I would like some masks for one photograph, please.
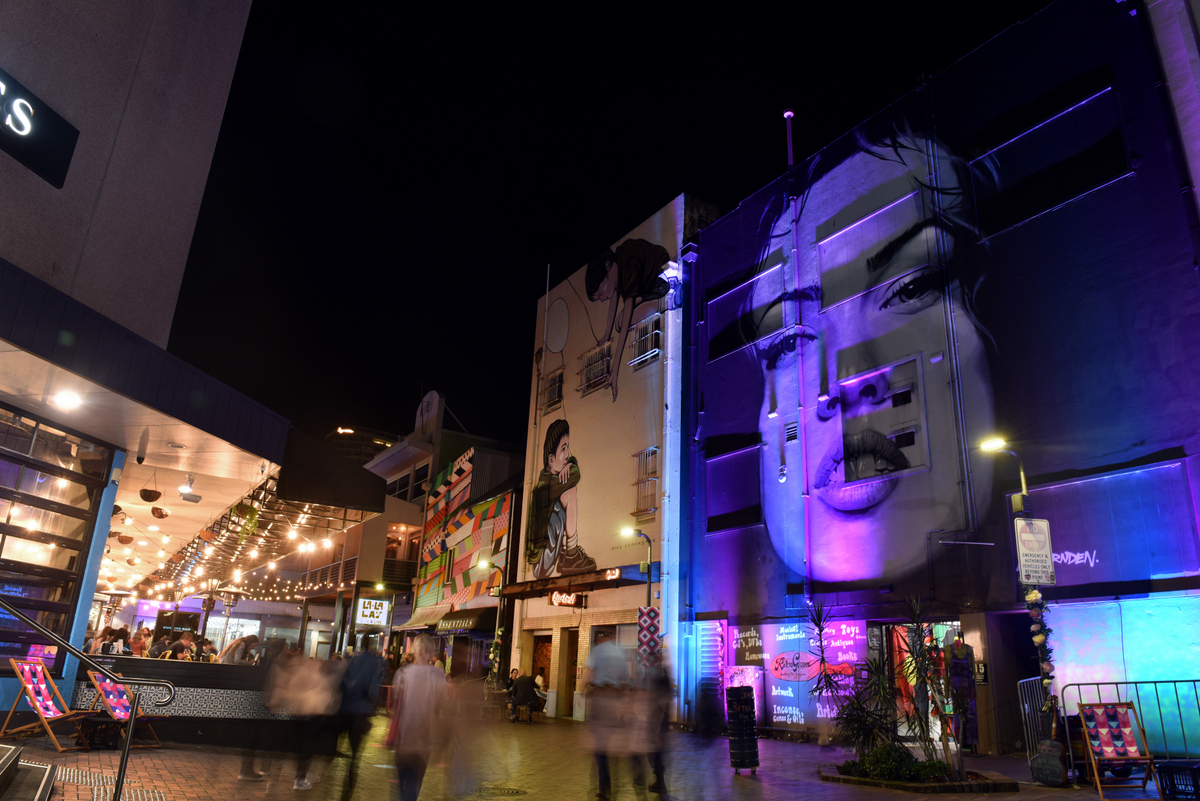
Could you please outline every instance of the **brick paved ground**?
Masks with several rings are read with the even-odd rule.
[[[761,766],[756,776],[736,776],[729,767],[727,740],[673,732],[668,772],[669,798],[683,801],[729,799],[835,801],[924,801],[1003,799],[1025,801],[1090,801],[1098,796],[1091,790],[1054,789],[1023,783],[1019,794],[970,796],[929,796],[824,783],[816,778],[817,765],[842,761],[840,751],[815,745],[759,740]],[[562,719],[531,725],[492,723],[470,725],[461,737],[462,751],[474,756],[481,791],[469,796],[481,799],[511,795],[535,799],[591,800],[596,790],[595,765],[587,750],[586,725]],[[311,792],[293,792],[294,764],[284,757],[259,762],[269,779],[259,784],[236,781],[242,756],[227,750],[169,746],[166,750],[134,750],[130,760],[131,787],[162,790],[169,801],[300,799],[337,801],[348,759],[339,758],[319,766],[325,775]],[[380,746],[388,719],[379,717],[370,736],[354,800],[389,801],[397,796],[390,751]],[[26,758],[115,776],[119,753],[114,751],[56,753],[45,738],[24,741]],[[452,757],[445,749],[435,754],[424,784],[421,799],[452,798],[446,777]],[[1023,758],[967,758],[967,769],[996,771],[1028,783],[1028,771]],[[619,799],[657,798],[633,789],[628,761],[617,760],[614,767],[614,796]],[[59,783],[54,799],[92,801],[91,787]],[[1114,796],[1119,799],[1157,798],[1157,794],[1125,791]]]

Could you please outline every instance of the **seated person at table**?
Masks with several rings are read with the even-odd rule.
[[[136,657],[141,657],[147,649],[147,641],[140,630],[132,634],[129,642],[131,654]]]
[[[192,657],[192,652],[194,636],[191,632],[186,631],[181,634],[179,639],[170,646],[169,650],[171,654],[170,659],[183,660],[190,660]]]
[[[513,692],[513,707],[527,706],[531,712],[540,711],[542,703],[537,694],[533,678],[527,675],[520,675],[514,683]]]
[[[130,653],[128,645],[128,641],[130,636],[128,628],[122,628],[112,632],[110,640],[101,646],[101,653],[107,655],[126,655]]]
[[[204,638],[196,645],[196,656],[201,661],[210,661],[210,655],[214,658],[217,652],[216,646],[208,638]]]
[[[168,650],[169,646],[168,636],[164,635],[151,647],[147,653],[147,658],[159,658],[162,654]]]
[[[258,635],[249,635],[244,637],[236,639],[230,643],[219,653],[218,660],[223,664],[248,665],[254,664],[252,649],[259,643]]]

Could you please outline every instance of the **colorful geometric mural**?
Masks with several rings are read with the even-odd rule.
[[[507,560],[506,537],[509,531],[513,500],[512,492],[474,505],[469,503],[473,449],[432,480],[428,501],[428,518],[419,560],[416,608],[422,608],[436,604],[451,603],[455,608],[497,605],[490,595],[489,590],[500,585]],[[484,556],[491,566],[480,569],[478,563]]]

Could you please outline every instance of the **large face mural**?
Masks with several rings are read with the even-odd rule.
[[[759,416],[764,520],[776,550],[794,571],[803,573],[805,554],[792,543],[799,504],[780,484],[798,480],[799,457],[788,458],[789,411],[801,407],[798,350],[804,358],[805,426],[809,472],[812,578],[823,581],[871,581],[908,574],[924,564],[927,531],[958,531],[967,525],[969,503],[985,514],[990,494],[991,462],[976,455],[968,461],[979,491],[977,498],[964,498],[964,445],[993,430],[992,396],[984,333],[973,321],[970,302],[974,282],[959,256],[975,240],[966,203],[969,166],[930,139],[903,130],[877,142],[857,142],[847,155],[818,157],[808,168],[812,183],[800,193],[796,209],[784,209],[772,221],[760,252],[764,269],[754,280],[738,323],[750,338],[763,385]],[[784,317],[789,299],[799,301],[803,326],[798,333]],[[971,415],[965,422],[956,411],[953,389],[956,384]],[[794,272],[789,260],[771,258],[793,243],[799,258]]]

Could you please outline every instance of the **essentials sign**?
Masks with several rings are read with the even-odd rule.
[[[386,626],[388,602],[382,600],[362,598],[359,602],[357,618],[357,625],[364,626]]]
[[[55,187],[62,188],[71,162],[79,134],[78,130],[5,71],[0,70],[0,149]]]

